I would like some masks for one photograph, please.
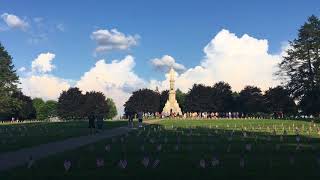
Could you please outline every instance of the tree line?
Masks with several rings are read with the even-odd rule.
[[[102,116],[107,119],[111,119],[117,115],[116,106],[111,98],[106,98],[103,93],[94,91],[84,94],[77,88],[71,88],[68,90],[61,93],[58,101],[51,100],[45,101],[40,98],[32,98],[23,94],[20,88],[18,88],[19,78],[12,62],[12,58],[2,45],[0,42],[0,119],[1,121],[14,119],[19,120],[33,119],[44,120],[53,117],[59,117],[66,120],[73,119],[85,119],[90,112],[97,116]]]
[[[230,85],[224,82],[219,82],[211,86],[206,86],[202,84],[194,84],[192,88],[186,93],[181,92],[178,88],[176,92],[176,98],[183,113],[190,112],[240,112],[250,116],[261,115],[265,115],[277,113],[282,113],[288,116],[292,116],[298,114],[298,108],[293,99],[290,95],[289,91],[280,86],[274,88],[270,88],[263,93],[260,88],[253,86],[247,86],[239,92],[233,92]],[[125,104],[125,112],[133,112],[135,113],[140,111],[154,113],[161,113],[164,106],[168,98],[168,90],[159,92],[148,89],[142,89],[133,93],[129,99]]]

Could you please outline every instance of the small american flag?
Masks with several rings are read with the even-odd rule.
[[[150,161],[148,157],[144,157],[142,160],[142,163],[145,168],[147,168],[149,164],[149,160]]]
[[[160,165],[160,160],[158,159],[157,158],[154,162],[152,167],[154,168],[158,167],[159,163]]]
[[[157,147],[157,151],[159,151],[160,152],[162,148],[162,145],[160,143]]]
[[[204,159],[201,159],[199,162],[199,164],[201,168],[205,168],[206,167],[206,163]]]
[[[244,168],[245,166],[245,161],[243,157],[241,157],[240,160],[240,164],[239,164],[241,168]]]
[[[292,165],[294,165],[295,161],[294,155],[293,157],[292,154],[289,158],[289,163]]]
[[[125,169],[127,166],[127,160],[120,160],[118,164],[120,168]]]
[[[105,150],[108,152],[110,152],[110,148],[111,149],[109,144],[108,143],[105,147]]]
[[[250,144],[246,144],[245,147],[246,151],[250,152],[252,148],[252,145]]]
[[[220,162],[218,158],[214,157],[213,156],[211,163],[213,167],[219,166]]]
[[[104,159],[98,158],[96,160],[96,165],[99,169],[99,167],[103,167],[104,165]]]
[[[64,167],[66,172],[70,170],[69,169],[71,168],[71,161],[67,160],[65,160],[64,163]]]
[[[34,161],[31,155],[28,160],[28,162],[27,167],[30,168],[33,166],[34,162]]]

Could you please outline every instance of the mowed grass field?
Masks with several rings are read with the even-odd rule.
[[[29,147],[45,143],[66,139],[67,138],[80,136],[89,134],[88,123],[87,121],[71,121],[69,122],[45,122],[11,123],[4,123],[0,124],[0,152],[4,152],[17,150],[25,147]],[[103,127],[105,129],[107,129],[126,125],[128,123],[125,121],[105,121]]]
[[[75,179],[206,179],[272,179],[276,178],[287,179],[320,179],[320,143],[319,138],[320,124],[301,121],[279,120],[171,120],[149,121],[150,124],[120,137],[104,140],[94,144],[82,147],[76,150],[63,153],[35,162],[31,168],[24,166],[2,173],[0,179]],[[65,162],[70,163],[70,169],[65,169]],[[123,163],[121,168],[120,159]]]

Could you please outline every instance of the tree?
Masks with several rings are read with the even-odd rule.
[[[166,102],[167,102],[167,101],[169,97],[169,90],[165,90],[161,92],[160,97],[159,108],[158,112],[162,112]]]
[[[58,100],[57,111],[59,117],[63,119],[80,119],[85,117],[86,115],[86,109],[83,109],[83,106],[86,100],[84,96],[81,91],[77,88],[71,88],[66,91],[63,91],[60,95],[60,96]]]
[[[48,118],[52,117],[56,117],[58,114],[57,115],[57,110],[58,102],[53,100],[49,100],[47,101],[46,101],[43,109],[45,110],[46,117]]]
[[[176,92],[176,99],[180,107],[182,112],[185,112],[185,104],[186,94],[184,93],[179,89],[177,89]]]
[[[83,105],[81,109],[83,109],[84,113],[84,116],[89,116],[91,112],[92,113],[96,116],[100,116],[105,117],[107,116],[107,112],[109,111],[108,106],[106,99],[106,98],[103,93],[99,92],[91,91],[92,92],[87,92],[84,97],[85,100]]]
[[[227,112],[232,110],[233,100],[232,92],[231,87],[228,83],[223,82],[219,82],[215,84],[214,85],[212,89],[211,104],[214,104],[210,106],[214,107],[213,108],[213,111],[220,112]]]
[[[300,103],[299,101],[299,106],[304,114],[307,115],[311,115],[318,116],[319,118],[320,106],[320,89],[314,89],[313,91],[309,91],[302,97]]]
[[[260,88],[253,86],[246,86],[239,94],[239,102],[241,107],[240,111],[245,113],[248,114],[253,115],[259,112],[264,112],[264,99]]]
[[[33,105],[32,99],[28,96],[24,95],[21,91],[18,91],[13,94],[13,97],[19,100],[20,101],[20,105],[18,109],[15,110],[14,115],[14,116],[20,120],[30,119],[34,119],[36,116],[36,110],[34,106]]]
[[[286,115],[295,115],[297,112],[297,108],[293,98],[291,97],[290,96],[290,92],[282,87],[280,86],[278,86],[274,88],[270,88],[266,91],[264,96],[265,96],[266,107],[268,111],[269,112],[273,113],[277,112],[281,112],[285,114]]]
[[[108,97],[106,101],[107,105],[107,112],[106,119],[111,119],[115,117],[116,115],[117,117],[117,111],[116,106],[113,100],[114,99],[109,98]]]
[[[148,89],[140,89],[140,90],[133,92],[129,99],[125,104],[125,111],[126,113],[130,112],[135,113],[140,112],[138,111],[154,113],[159,111],[160,101],[160,94],[152,90]]]
[[[317,97],[318,90],[320,86],[320,59],[319,55],[320,49],[320,19],[312,14],[304,24],[299,30],[297,38],[289,42],[290,48],[286,51],[287,55],[283,57],[281,63],[279,64],[280,70],[278,74],[280,77],[285,79],[286,86],[288,90],[292,93],[293,97],[299,100],[304,99],[303,103],[300,103],[303,110],[310,113],[313,112],[313,114],[319,114],[319,110],[316,112],[307,108],[313,109],[319,101],[312,101],[312,97]]]
[[[43,111],[42,109],[45,104],[44,100],[40,98],[34,98],[32,101],[32,103],[36,111],[36,117],[38,120],[42,120],[45,119],[45,115],[42,113]]]
[[[194,84],[187,94],[185,100],[186,108],[185,106],[186,111],[191,112],[211,112],[213,108],[211,105],[211,101],[210,100],[212,97],[212,88],[208,86],[205,86],[201,84]]]
[[[14,68],[14,66],[12,62],[12,58],[5,49],[0,42],[0,114],[4,115],[5,114],[11,114],[15,111],[20,108],[21,104],[21,102],[16,98],[12,96],[12,95],[18,91],[17,84],[18,86],[19,81],[18,77]]]

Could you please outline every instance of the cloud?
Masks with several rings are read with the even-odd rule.
[[[116,29],[106,30],[108,29],[101,29],[96,31],[92,32],[91,37],[92,40],[96,41],[97,45],[96,49],[95,50],[96,53],[106,52],[114,50],[127,50],[131,47],[137,45],[138,43],[139,36],[137,35],[131,36],[133,35],[125,35],[124,33],[120,32]]]
[[[11,28],[15,28],[23,30],[24,30],[30,25],[24,20],[23,20],[17,16],[13,14],[3,13],[1,16],[1,17],[10,29]]]
[[[55,68],[52,61],[55,57],[55,54],[47,52],[49,53],[42,53],[38,55],[36,59],[32,61],[31,66],[31,70],[27,72],[27,68],[22,67],[17,70],[21,73],[20,80],[21,84],[19,86],[23,93],[33,98],[40,97],[46,100],[57,100],[60,94],[64,90],[66,90],[71,87],[72,81],[65,79],[57,77],[49,73]]]
[[[17,70],[20,72],[25,72],[26,70],[26,68],[25,67],[21,67]]]
[[[38,97],[40,97],[46,100],[57,100],[63,90],[66,90],[70,88],[70,85],[68,81],[64,79],[59,78],[52,75],[45,74],[43,75],[32,75],[25,77],[20,78],[20,80],[21,84],[19,85],[22,90],[23,93],[33,98]]]
[[[57,30],[61,31],[62,32],[66,31],[65,30],[65,26],[64,25],[60,23],[61,24],[57,24],[56,26]]]
[[[104,60],[100,60],[96,62],[95,66],[91,68],[88,72],[87,71],[75,85],[84,91],[90,91],[94,90],[96,91],[100,91],[104,93],[106,97],[110,97],[114,100],[119,113],[123,113],[123,109],[124,109],[123,105],[131,95],[132,91],[142,88],[146,87],[146,82],[136,75],[133,69],[135,65],[134,58],[128,54],[124,59],[120,60],[114,60],[110,63],[108,63]]]
[[[180,75],[177,75],[176,82],[176,87],[181,89],[182,91],[187,92],[189,88],[191,88],[194,83],[199,83],[212,86],[215,82],[222,81],[228,82],[234,90],[240,91],[245,85],[254,85],[264,89],[278,85],[279,81],[274,78],[273,75],[277,69],[277,65],[280,61],[282,52],[280,54],[274,55],[268,53],[268,41],[264,39],[257,39],[246,34],[238,38],[235,34],[223,29],[205,46],[203,50],[205,55],[198,66],[188,69]],[[164,89],[168,88],[168,78],[164,81],[151,80],[150,87],[159,86],[160,89]]]
[[[159,71],[167,72],[172,66],[176,71],[180,72],[182,72],[186,69],[184,65],[177,63],[176,62],[174,58],[168,55],[165,55],[161,58],[155,58],[150,60],[152,65],[156,70],[161,70]]]
[[[43,53],[39,54],[37,58],[36,59],[32,61],[32,65],[31,65],[33,73],[34,72],[44,73],[51,72],[55,67],[52,63],[53,59],[55,58],[55,54],[49,52],[47,53]]]

